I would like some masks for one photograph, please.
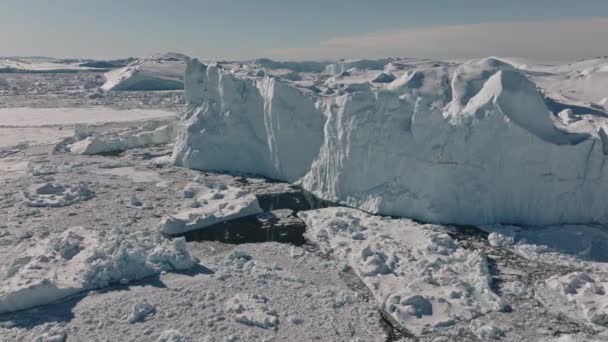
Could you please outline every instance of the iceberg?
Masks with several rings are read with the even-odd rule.
[[[105,74],[106,81],[101,88],[106,91],[138,91],[173,90],[184,89],[183,78],[185,65],[183,61],[175,58],[164,59],[156,59],[138,60],[123,68],[113,70]]]
[[[186,111],[179,124],[172,160],[178,165],[201,170],[249,173],[298,184],[321,198],[374,213],[412,218],[432,223],[475,224],[527,224],[532,225],[598,223],[608,223],[608,208],[603,204],[608,183],[603,170],[606,159],[606,136],[603,121],[581,116],[581,120],[567,124],[548,109],[543,96],[532,81],[510,64],[492,57],[456,65],[452,63],[412,64],[391,83],[370,83],[354,68],[342,77],[356,81],[327,84],[322,93],[304,92],[286,80],[269,76],[238,75],[217,65],[204,65],[196,60],[188,60],[185,78]]]

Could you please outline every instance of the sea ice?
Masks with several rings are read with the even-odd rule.
[[[160,231],[164,234],[172,235],[185,233],[185,232],[206,227],[215,224],[235,219],[240,217],[258,214],[262,212],[256,196],[235,187],[218,184],[207,183],[205,184],[195,183],[187,186],[184,191],[184,196],[195,200],[198,204],[174,214],[163,217],[160,223]]]
[[[302,212],[298,214],[308,225],[307,238],[319,246],[322,252],[329,254],[338,262],[347,264],[357,274],[370,290],[379,304],[391,317],[414,333],[419,334],[438,328],[473,319],[480,312],[498,311],[502,308],[501,300],[490,290],[491,278],[486,257],[480,252],[463,249],[446,233],[446,229],[439,226],[423,225],[404,219],[393,219],[369,215],[358,210],[338,207]]]
[[[65,185],[49,182],[36,184],[31,186],[26,190],[23,193],[25,204],[32,207],[61,207],[87,200],[95,196],[93,192],[89,190],[86,184]]]

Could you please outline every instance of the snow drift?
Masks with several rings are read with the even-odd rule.
[[[506,223],[519,224],[540,224],[608,222],[608,208],[603,204],[608,183],[604,173],[606,137],[601,121],[582,118],[574,124],[564,123],[550,112],[536,86],[512,66],[494,58],[465,63],[455,67],[444,65],[428,65],[408,71],[389,84],[363,82],[338,84],[327,96],[304,92],[275,77],[238,76],[213,65],[206,66],[195,60],[188,61],[185,79],[188,108],[180,123],[173,157],[176,164],[195,169],[252,173],[275,179],[298,183],[318,196],[375,213],[410,217],[428,222],[472,224]]]

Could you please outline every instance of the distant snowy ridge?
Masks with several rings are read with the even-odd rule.
[[[176,164],[195,169],[252,173],[275,179],[298,183],[322,198],[360,208],[369,212],[408,217],[436,223],[487,224],[493,223],[540,224],[608,222],[608,208],[603,204],[608,184],[603,169],[608,151],[608,128],[604,128],[604,118],[581,116],[571,122],[564,122],[550,111],[534,83],[512,65],[490,58],[457,65],[443,64],[404,65],[407,71],[389,84],[373,84],[359,76],[357,69],[342,73],[335,82],[324,84],[328,88],[322,95],[303,91],[294,83],[274,77],[243,75],[212,65],[206,66],[195,60],[188,61],[185,79],[187,110],[181,120],[173,157]]]

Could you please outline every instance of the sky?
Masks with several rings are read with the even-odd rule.
[[[608,55],[608,0],[214,0],[0,0],[0,56],[42,56],[96,58],[144,57],[161,52],[179,52],[207,60],[231,59],[240,60],[262,57],[286,60],[309,59],[372,58],[392,56],[455,59],[494,56],[522,57],[555,61]]]

